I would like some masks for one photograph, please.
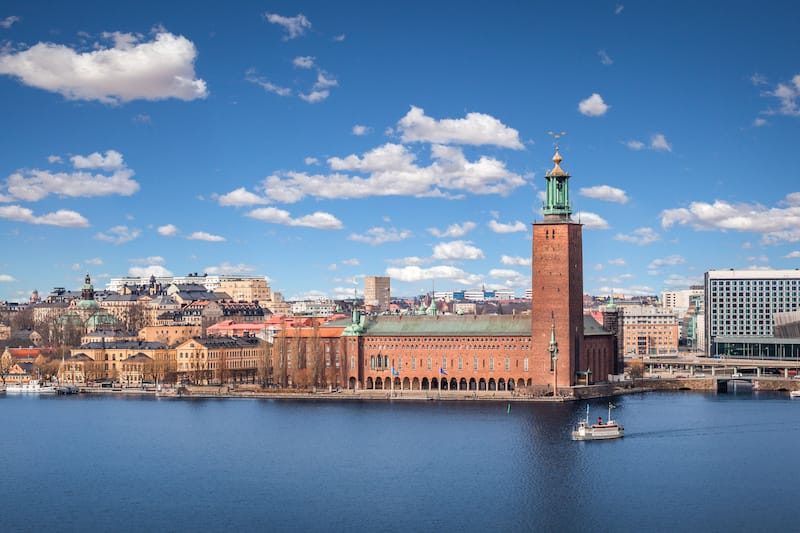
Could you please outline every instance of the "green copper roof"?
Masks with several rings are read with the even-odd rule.
[[[570,175],[559,166],[562,160],[557,147],[556,152],[553,158],[555,164],[554,168],[547,172],[545,176],[546,183],[545,200],[543,207],[543,212],[546,218],[556,218],[568,220],[571,214],[571,204],[569,198],[569,187],[568,182]]]

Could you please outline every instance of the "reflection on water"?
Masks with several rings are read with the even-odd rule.
[[[624,439],[600,442],[572,442],[569,431],[586,414],[584,403],[433,402],[329,402],[246,400],[157,400],[147,397],[126,398],[0,397],[0,422],[5,431],[6,481],[0,487],[5,522],[17,530],[82,530],[203,530],[338,531],[347,529],[389,531],[425,531],[437,529],[472,531],[594,531],[759,530],[794,526],[787,511],[794,508],[796,443],[800,432],[800,403],[782,394],[739,394],[655,393],[615,398],[615,417],[627,429]],[[606,416],[607,399],[590,402],[591,416]],[[31,508],[44,520],[31,521]]]

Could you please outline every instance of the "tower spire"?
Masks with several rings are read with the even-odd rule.
[[[569,173],[562,169],[560,165],[563,159],[558,146],[556,146],[556,151],[552,159],[554,163],[554,167],[546,173],[545,177],[546,183],[546,198],[543,207],[543,212],[545,217],[545,221],[570,221],[571,209],[571,204],[569,198],[569,192],[568,181],[570,177]]]

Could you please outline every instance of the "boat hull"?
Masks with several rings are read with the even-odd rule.
[[[607,440],[620,438],[624,436],[624,427],[614,424],[609,424],[602,426],[589,426],[581,425],[572,432],[572,439],[577,441],[592,440]]]

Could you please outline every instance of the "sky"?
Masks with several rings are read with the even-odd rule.
[[[100,289],[113,277],[199,273],[261,275],[288,300],[362,295],[364,276],[390,276],[393,296],[462,289],[511,289],[520,297],[531,284],[531,224],[540,220],[545,179],[557,143],[570,179],[573,218],[583,224],[584,292],[591,294],[649,295],[701,283],[707,269],[792,269],[800,267],[800,3],[723,1],[452,2],[122,1],[53,2],[5,0],[0,11],[0,300],[26,301],[34,289],[44,296],[54,287],[79,288],[87,272]]]

